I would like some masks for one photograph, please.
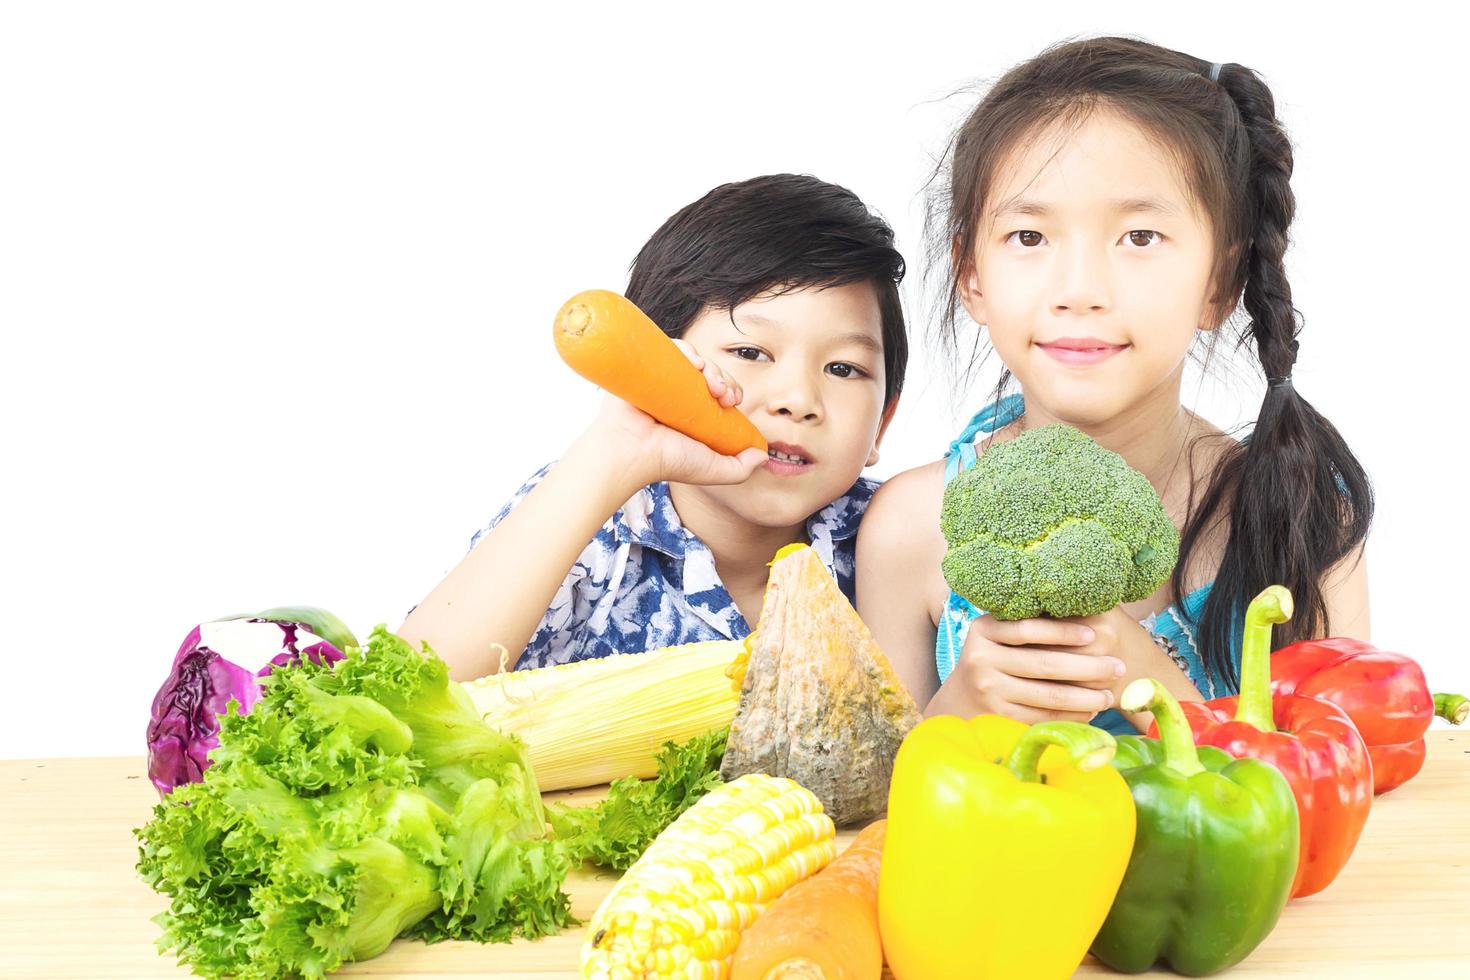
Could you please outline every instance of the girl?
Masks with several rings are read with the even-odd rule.
[[[1181,698],[1215,697],[1238,689],[1239,624],[1246,602],[1269,583],[1287,585],[1296,599],[1296,616],[1273,633],[1278,644],[1331,633],[1369,638],[1363,547],[1373,508],[1365,472],[1335,429],[1292,386],[1299,328],[1283,263],[1293,211],[1292,152],[1265,82],[1241,64],[1216,64],[1137,40],[1101,37],[1059,45],[1008,72],[957,130],[948,157],[948,192],[937,226],[936,253],[949,261],[944,332],[952,344],[959,306],[984,327],[1005,368],[991,404],[972,420],[942,460],[898,475],[875,495],[858,540],[859,611],[926,713],[1001,713],[1029,722],[1053,718],[1088,720],[1121,733],[1150,720],[1113,711],[1121,688],[1137,677],[1155,676]],[[1052,421],[1073,424],[1147,475],[1182,534],[1174,578],[1149,598],[1086,619],[997,622],[951,592],[939,569],[946,547],[938,521],[945,483],[986,447]],[[1239,340],[1254,347],[1269,386],[1252,433],[1239,443],[1179,403],[1184,362],[1197,340],[1209,350],[1241,302],[1248,317]],[[1011,377],[1022,391],[1001,399]]]

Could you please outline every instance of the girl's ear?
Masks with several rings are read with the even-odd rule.
[[[974,257],[962,254],[960,242],[957,237],[953,247],[952,260],[957,271],[956,279],[957,293],[962,304],[974,322],[983,326],[987,321],[984,297],[980,290],[977,267]]]
[[[879,446],[892,419],[899,402],[899,396],[895,396],[883,412],[880,423],[880,427],[869,455],[864,466],[875,466],[879,459]]]
[[[1202,332],[1212,332],[1221,328],[1239,304],[1240,296],[1239,289],[1234,295],[1227,297],[1222,295],[1223,286],[1217,281],[1213,281],[1211,288],[1211,295],[1203,310],[1197,329]],[[1237,266],[1242,247],[1238,245],[1231,248],[1229,261],[1223,266],[1228,270],[1234,270]]]

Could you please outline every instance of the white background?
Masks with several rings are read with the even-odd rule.
[[[0,259],[4,680],[0,687],[0,757],[141,753],[150,700],[186,630],[203,619],[290,602],[327,606],[360,632],[400,618],[462,554],[472,531],[585,424],[596,395],[556,360],[548,329],[560,302],[585,287],[622,288],[631,256],[666,216],[718,183],[776,171],[808,172],[850,187],[892,221],[919,284],[921,188],[946,135],[974,97],[946,98],[1069,36],[1123,32],[1265,73],[1297,148],[1298,220],[1289,271],[1306,323],[1296,385],[1343,430],[1376,480],[1380,509],[1369,549],[1375,641],[1420,658],[1435,688],[1470,689],[1463,621],[1467,543],[1461,458],[1466,323],[1465,56],[1458,36],[1399,2],[1368,17],[1302,12],[1290,4],[927,4],[913,1],[878,6],[773,4],[491,8],[490,4],[7,4],[0,13]],[[917,347],[908,391],[876,476],[934,459],[990,385],[957,392],[921,340],[931,322],[916,288],[906,295]],[[1255,418],[1262,386],[1248,361],[1241,382],[1187,385],[1189,402],[1226,427]]]

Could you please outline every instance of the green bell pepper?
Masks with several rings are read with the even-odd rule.
[[[1223,970],[1243,960],[1271,931],[1285,906],[1297,866],[1299,847],[1298,813],[1290,784],[1273,765],[1252,759],[1236,760],[1219,748],[1197,746],[1177,702],[1156,680],[1143,679],[1127,686],[1119,702],[1124,711],[1152,711],[1159,725],[1160,741],[1137,736],[1119,736],[1113,765],[1121,771],[1133,794],[1138,819],[1135,844],[1127,871],[1109,914],[1090,950],[1096,958],[1115,971],[1141,973],[1161,961],[1180,974],[1200,976]]]

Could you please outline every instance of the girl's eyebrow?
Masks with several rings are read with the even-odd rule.
[[[1121,214],[1140,213],[1152,213],[1178,217],[1180,209],[1162,198],[1143,197],[1113,200],[1109,206],[1111,211]],[[1001,206],[995,213],[996,218],[1015,215],[1024,216],[1046,216],[1052,213],[1049,206],[1041,202],[1020,198],[1014,198]]]

